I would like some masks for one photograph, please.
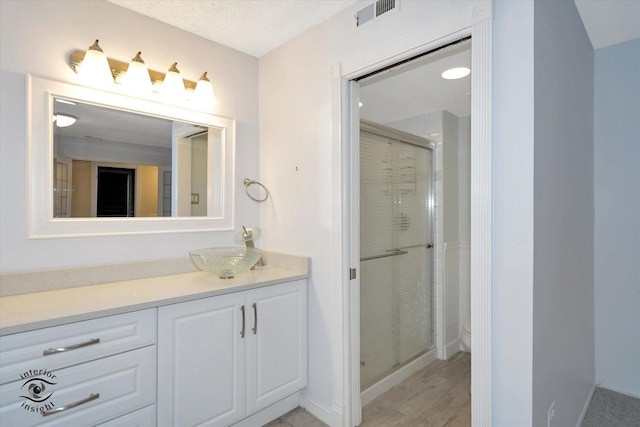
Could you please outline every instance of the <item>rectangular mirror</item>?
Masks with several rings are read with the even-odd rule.
[[[117,217],[168,217],[216,216],[213,200],[216,196],[208,197],[208,183],[213,181],[216,145],[220,144],[221,132],[218,128],[166,119],[54,97],[53,110],[54,178],[53,183],[54,205],[54,218]]]
[[[235,142],[235,121],[186,108],[70,84],[29,75],[29,89],[30,237],[58,237],[84,235],[118,234],[232,229],[233,157]]]

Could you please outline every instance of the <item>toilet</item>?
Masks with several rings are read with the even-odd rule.
[[[471,351],[471,321],[472,320],[468,319],[464,322],[463,327],[463,329],[461,333],[461,341],[464,352],[465,351],[470,353]]]

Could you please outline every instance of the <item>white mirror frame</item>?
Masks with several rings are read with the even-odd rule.
[[[27,74],[27,81],[28,205],[28,238],[52,238],[109,235],[233,230],[235,143],[235,120],[217,116],[207,113],[145,99],[130,97],[123,93],[109,92]],[[53,218],[53,164],[54,156],[52,116],[54,97],[59,97],[120,110],[213,127],[221,130],[221,141],[213,148],[221,155],[215,156],[213,171],[213,185],[209,185],[208,191],[210,195],[221,195],[216,201],[213,215],[205,217],[159,217],[109,218]]]

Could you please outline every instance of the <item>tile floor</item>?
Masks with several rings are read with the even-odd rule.
[[[458,353],[452,359],[445,361],[436,360],[403,382],[379,397],[363,408],[363,419],[361,427],[467,427],[471,426],[469,385],[470,379],[470,355],[466,353]],[[640,400],[608,390],[597,388],[581,427],[621,427],[640,426]],[[270,427],[325,427],[327,426],[300,407],[266,425]]]
[[[471,405],[468,390],[470,379],[470,354],[461,352],[447,361],[436,360],[364,407],[361,427],[469,427],[471,423]],[[300,407],[266,425],[269,427],[324,427],[327,426]]]

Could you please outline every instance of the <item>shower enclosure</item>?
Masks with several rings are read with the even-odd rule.
[[[433,177],[431,144],[428,140],[362,120],[360,130],[360,261],[361,283],[360,291],[361,333],[360,343],[361,361],[361,390],[365,390],[427,352],[434,347],[433,330],[433,218],[434,204],[432,186]]]

